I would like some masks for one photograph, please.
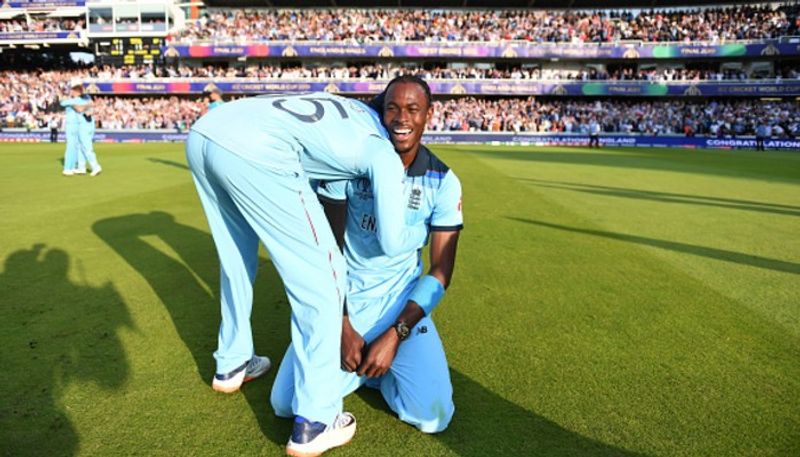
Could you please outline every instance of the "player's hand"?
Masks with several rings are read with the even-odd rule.
[[[341,367],[344,371],[353,372],[357,369],[361,362],[365,342],[363,338],[351,325],[347,316],[344,316],[342,322],[341,347]]]
[[[389,369],[396,355],[400,340],[394,328],[390,328],[368,346],[365,357],[358,369],[358,375],[362,376],[365,375],[372,378],[383,376]]]

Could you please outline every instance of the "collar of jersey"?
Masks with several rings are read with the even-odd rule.
[[[407,176],[412,177],[417,177],[424,176],[427,172],[430,161],[430,157],[431,153],[424,145],[420,145],[417,155],[412,163],[407,170]]]

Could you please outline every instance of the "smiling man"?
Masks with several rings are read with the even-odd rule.
[[[427,120],[432,113],[430,89],[424,81],[414,76],[401,76],[391,81],[384,92],[372,104],[382,115],[384,124],[406,170],[404,192],[398,196],[406,205],[405,224],[410,227],[424,222],[430,231],[430,271],[424,276],[421,255],[425,242],[420,243],[418,251],[392,256],[386,255],[377,243],[373,198],[368,181],[364,179],[323,183],[318,191],[336,232],[335,206],[346,211],[345,254],[348,267],[348,291],[341,341],[342,372],[330,382],[337,384],[343,398],[365,384],[380,389],[386,402],[399,418],[426,433],[440,432],[448,426],[454,412],[451,382],[443,346],[430,314],[441,300],[454,270],[458,237],[463,225],[460,182],[453,172],[420,142]],[[277,415],[290,417],[293,397],[292,380],[293,349],[289,348],[277,376],[272,393],[272,403]]]

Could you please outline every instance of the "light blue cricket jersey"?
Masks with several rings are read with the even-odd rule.
[[[347,181],[323,182],[318,189],[319,198],[339,202],[347,199],[347,218],[345,236],[345,253],[348,269],[348,308],[389,296],[394,296],[419,277],[423,270],[421,251],[428,239],[422,241],[416,250],[393,256],[384,254],[376,240],[376,228],[382,223],[375,218],[373,197],[368,180],[363,179]],[[405,205],[405,222],[409,227],[423,223],[432,231],[453,231],[463,229],[463,215],[461,209],[461,185],[457,175],[425,147],[421,146],[417,156],[406,172],[403,193],[398,198]],[[370,311],[377,313],[381,310]]]
[[[69,99],[60,101],[60,105],[66,108],[65,124],[72,126],[78,126],[83,120],[82,113],[78,112],[72,107],[78,105],[84,105],[90,102],[80,97],[74,97]]]
[[[93,117],[94,113],[92,107],[88,107],[83,113],[79,113],[79,121],[81,132],[85,134],[93,133],[95,129],[95,122]],[[91,95],[85,94],[80,97],[85,102],[82,104],[87,105],[92,103]],[[87,115],[89,119],[86,118]]]
[[[236,155],[282,173],[304,173],[309,179],[332,180],[367,178],[371,184],[371,191],[375,196],[375,215],[382,223],[377,235],[381,247],[387,252],[396,255],[415,248],[426,235],[425,226],[408,227],[403,222],[403,203],[396,198],[403,190],[404,168],[376,113],[362,102],[323,92],[304,94],[267,96],[241,99],[223,104],[209,111],[190,128]]]
[[[210,110],[218,107],[224,104],[225,103],[221,100],[217,100],[209,103],[208,108]]]

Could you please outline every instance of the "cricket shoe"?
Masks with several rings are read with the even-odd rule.
[[[75,173],[71,170],[64,170],[63,172],[62,170],[62,175],[65,176],[73,176],[74,174]]]
[[[94,177],[98,175],[102,172],[102,167],[98,167],[97,169],[93,169],[90,174],[91,177]]]
[[[86,170],[84,169],[85,170],[78,169],[74,169],[73,172],[73,174],[78,175],[84,175],[86,174]]]
[[[225,393],[233,393],[240,389],[242,384],[257,378],[267,372],[272,365],[268,357],[255,355],[251,359],[241,366],[226,374],[215,374],[212,383],[212,387],[215,391]]]
[[[286,447],[286,454],[295,457],[315,457],[319,456],[328,450],[348,443],[353,437],[356,430],[356,419],[351,413],[345,412],[337,415],[332,425],[328,426],[319,422],[310,422],[299,415],[295,419],[292,435]]]

